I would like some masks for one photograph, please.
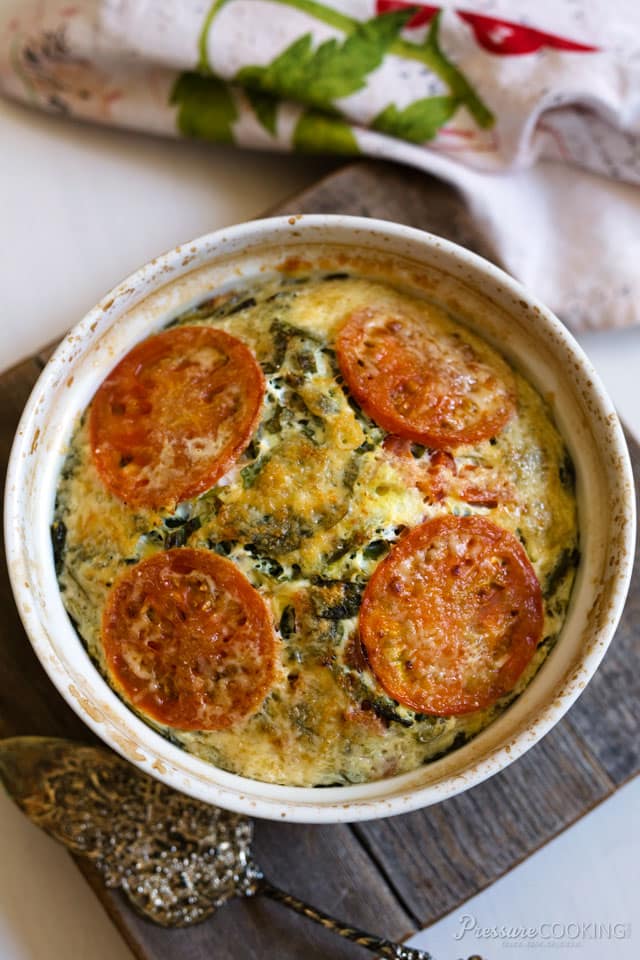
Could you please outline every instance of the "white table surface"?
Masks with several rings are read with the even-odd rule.
[[[330,161],[274,156],[162,140],[73,125],[0,101],[0,284],[3,305],[0,326],[0,371],[63,333],[116,282],[157,253],[214,228],[253,217],[336,166]],[[485,956],[533,960],[570,957],[580,960],[630,960],[640,956],[638,811],[640,807],[640,780],[636,780],[515,870],[416,939],[442,960],[479,953]],[[4,795],[0,795],[0,959],[5,960],[132,960],[130,952],[65,852],[25,820]],[[578,337],[604,380],[627,424],[640,436],[640,329]],[[521,927],[539,927],[534,936],[517,936]]]

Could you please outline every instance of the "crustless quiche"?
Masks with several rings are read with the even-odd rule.
[[[573,466],[542,397],[494,349],[438,306],[399,289],[352,274],[286,274],[212,296],[133,348],[107,376],[75,430],[59,483],[52,537],[63,601],[91,656],[117,694],[147,722],[184,749],[224,769],[260,780],[293,785],[328,785],[362,782],[408,771],[462,744],[492,721],[526,687],[552,646],[564,620],[578,555]]]

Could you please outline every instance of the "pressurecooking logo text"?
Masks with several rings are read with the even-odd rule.
[[[627,940],[631,939],[631,923],[625,922],[570,921],[551,920],[528,926],[510,925],[483,926],[476,917],[466,913],[459,918],[460,927],[453,936],[457,942],[468,936],[478,940],[500,942],[505,946],[579,946],[586,941],[606,941]]]

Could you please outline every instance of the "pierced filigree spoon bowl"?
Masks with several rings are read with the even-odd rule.
[[[108,887],[120,887],[138,911],[162,927],[187,926],[205,920],[230,898],[264,895],[280,902],[299,913],[376,954],[396,960],[431,960],[430,954],[367,933],[335,919],[272,885],[252,858],[253,824],[249,819],[190,798],[149,777],[113,753],[61,739],[37,737],[17,737],[0,741],[0,777],[12,798],[33,822],[76,854],[89,858],[101,873]]]

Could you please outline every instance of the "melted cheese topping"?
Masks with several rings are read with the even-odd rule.
[[[347,397],[332,350],[337,328],[351,311],[375,303],[380,310],[417,312],[431,328],[463,337],[482,357],[494,354],[486,343],[450,318],[443,308],[366,279],[283,278],[211,300],[172,322],[213,325],[240,338],[252,349],[265,372],[267,387],[262,420],[247,450],[215,487],[169,514],[127,508],[104,488],[92,461],[85,418],[75,432],[59,484],[53,532],[62,598],[93,660],[120,694],[106,670],[100,636],[101,615],[109,589],[125,567],[164,549],[183,545],[214,550],[235,562],[270,605],[281,640],[280,665],[273,688],[256,713],[235,728],[212,732],[190,732],[158,727],[173,742],[224,769],[259,780],[294,785],[323,785],[362,782],[408,771],[465,742],[500,714],[531,680],[557,637],[564,619],[578,557],[576,509],[571,461],[541,397],[516,371],[517,413],[494,439],[457,448],[450,459],[446,496],[428,497],[419,481],[430,461],[429,452],[413,445],[411,457],[399,458],[383,445],[385,434]],[[492,707],[458,718],[419,715],[388,697],[365,662],[357,638],[357,611],[367,579],[402,531],[436,515],[485,515],[520,538],[542,585],[546,603],[543,640],[515,690]],[[492,492],[483,502],[482,489]]]

